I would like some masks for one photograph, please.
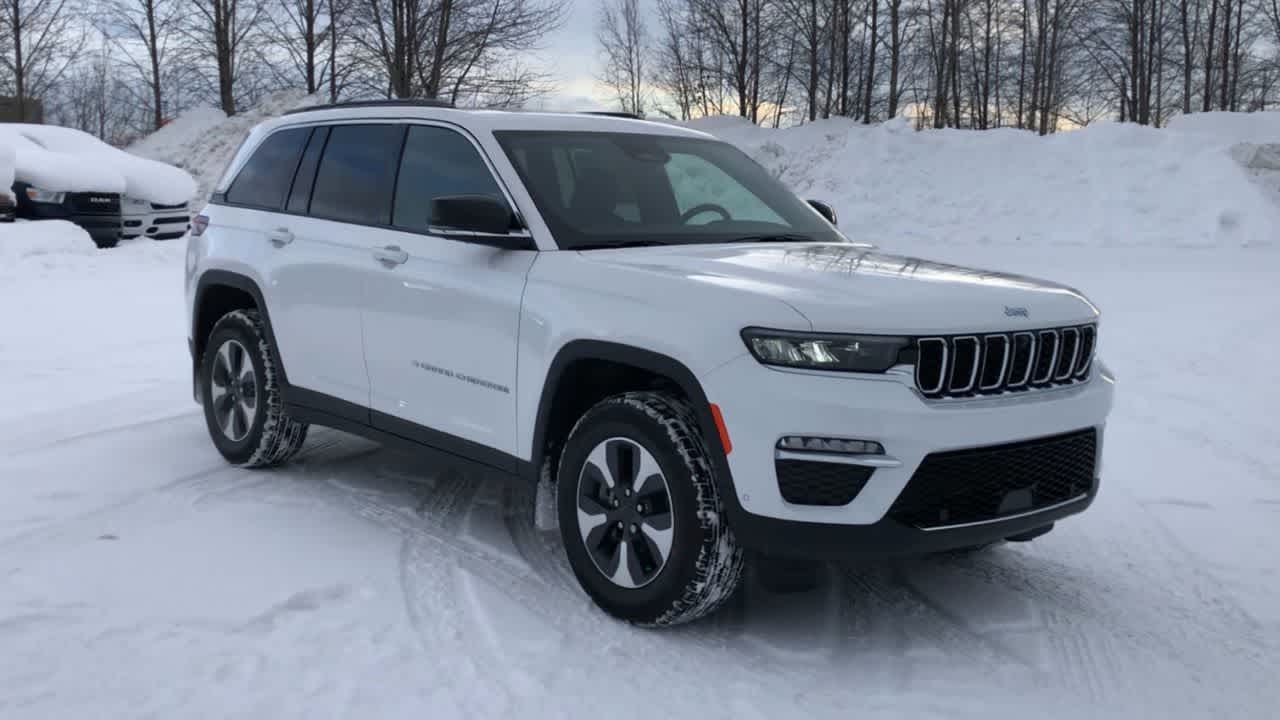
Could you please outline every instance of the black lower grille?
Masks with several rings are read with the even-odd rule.
[[[161,217],[154,220],[155,224],[166,224],[185,223],[189,222],[189,216],[170,216],[168,217]]]
[[[931,454],[925,458],[889,512],[890,517],[909,526],[927,528],[987,521],[1053,506],[1086,495],[1094,487],[1097,456],[1097,435],[1094,428],[1074,433],[1005,445]]]
[[[73,211],[83,213],[108,214],[120,212],[120,195],[107,193],[70,193],[67,197],[67,202]]]
[[[833,463],[801,460],[779,460],[774,461],[779,487],[784,500],[792,504],[818,506],[842,506],[851,503],[865,486],[874,471],[873,468]]]

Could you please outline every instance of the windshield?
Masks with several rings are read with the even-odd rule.
[[[806,241],[847,242],[813,210],[742,152],[727,143],[706,139],[640,134],[555,131],[505,131],[495,133],[562,249],[586,249],[641,244],[680,244],[764,241]]]

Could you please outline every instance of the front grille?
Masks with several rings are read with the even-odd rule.
[[[916,340],[915,381],[919,392],[931,398],[983,396],[1073,384],[1087,379],[1096,346],[1096,325],[1085,325],[1024,332],[920,338]]]
[[[190,221],[188,216],[170,216],[168,217],[160,217],[155,220],[155,224],[173,224],[180,223],[184,224]]]
[[[779,459],[774,462],[781,496],[789,503],[800,505],[821,506],[842,506],[851,503],[865,486],[874,471],[873,468],[842,464],[801,460]]]
[[[76,212],[99,214],[118,214],[120,210],[120,198],[118,194],[98,193],[70,193],[68,197],[68,203],[72,210]]]
[[[1094,485],[1097,456],[1097,434],[1093,428],[1068,434],[1011,444],[932,454],[926,457],[889,511],[891,517],[901,523],[921,529],[988,521],[1046,508],[1087,495]]]

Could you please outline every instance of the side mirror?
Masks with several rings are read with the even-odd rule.
[[[838,225],[836,212],[830,205],[822,201],[811,199],[806,202],[812,207],[829,222],[833,227]]]
[[[429,231],[452,239],[506,249],[536,249],[528,232],[513,229],[513,215],[504,202],[491,195],[476,194],[435,197],[432,201],[429,223]]]

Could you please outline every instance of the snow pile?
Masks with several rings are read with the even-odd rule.
[[[1242,246],[1274,243],[1280,220],[1280,198],[1249,177],[1230,150],[1244,140],[1280,139],[1280,124],[1273,115],[1256,119],[1219,118],[1189,123],[1195,130],[1156,129],[1108,123],[1046,138],[1011,129],[982,132],[946,130],[916,131],[904,120],[869,127],[841,118],[781,130],[763,129],[738,118],[716,117],[689,124],[735,143],[803,196],[829,201],[840,214],[842,227],[852,239],[891,246],[904,242],[945,245],[1122,246]]]
[[[74,192],[92,191],[122,193],[131,197],[158,203],[175,204],[189,201],[196,192],[195,182],[186,172],[163,163],[137,156],[110,146],[82,131],[58,126],[26,124],[0,124],[0,145],[7,145],[14,153],[15,179],[51,190]]]
[[[16,161],[16,154],[10,145],[0,144],[0,192],[11,197],[12,197],[11,188],[14,182],[14,172]]]
[[[33,260],[35,265],[46,265],[51,257],[63,255],[85,255],[97,253],[98,249],[84,230],[70,222],[62,220],[37,221],[0,224],[0,280],[21,276],[29,277],[34,270],[29,265]]]
[[[192,195],[199,198],[194,211],[203,203],[251,128],[262,121],[275,117],[293,108],[320,103],[321,99],[295,91],[287,91],[267,96],[258,106],[230,117],[217,108],[201,107],[187,111],[159,130],[129,147],[131,153],[167,163],[186,170],[195,178],[199,190]]]
[[[1177,116],[1170,120],[1168,129],[1179,133],[1200,135],[1200,141],[1215,145],[1238,142],[1263,143],[1280,143],[1280,112],[1245,113],[1213,112]]]

